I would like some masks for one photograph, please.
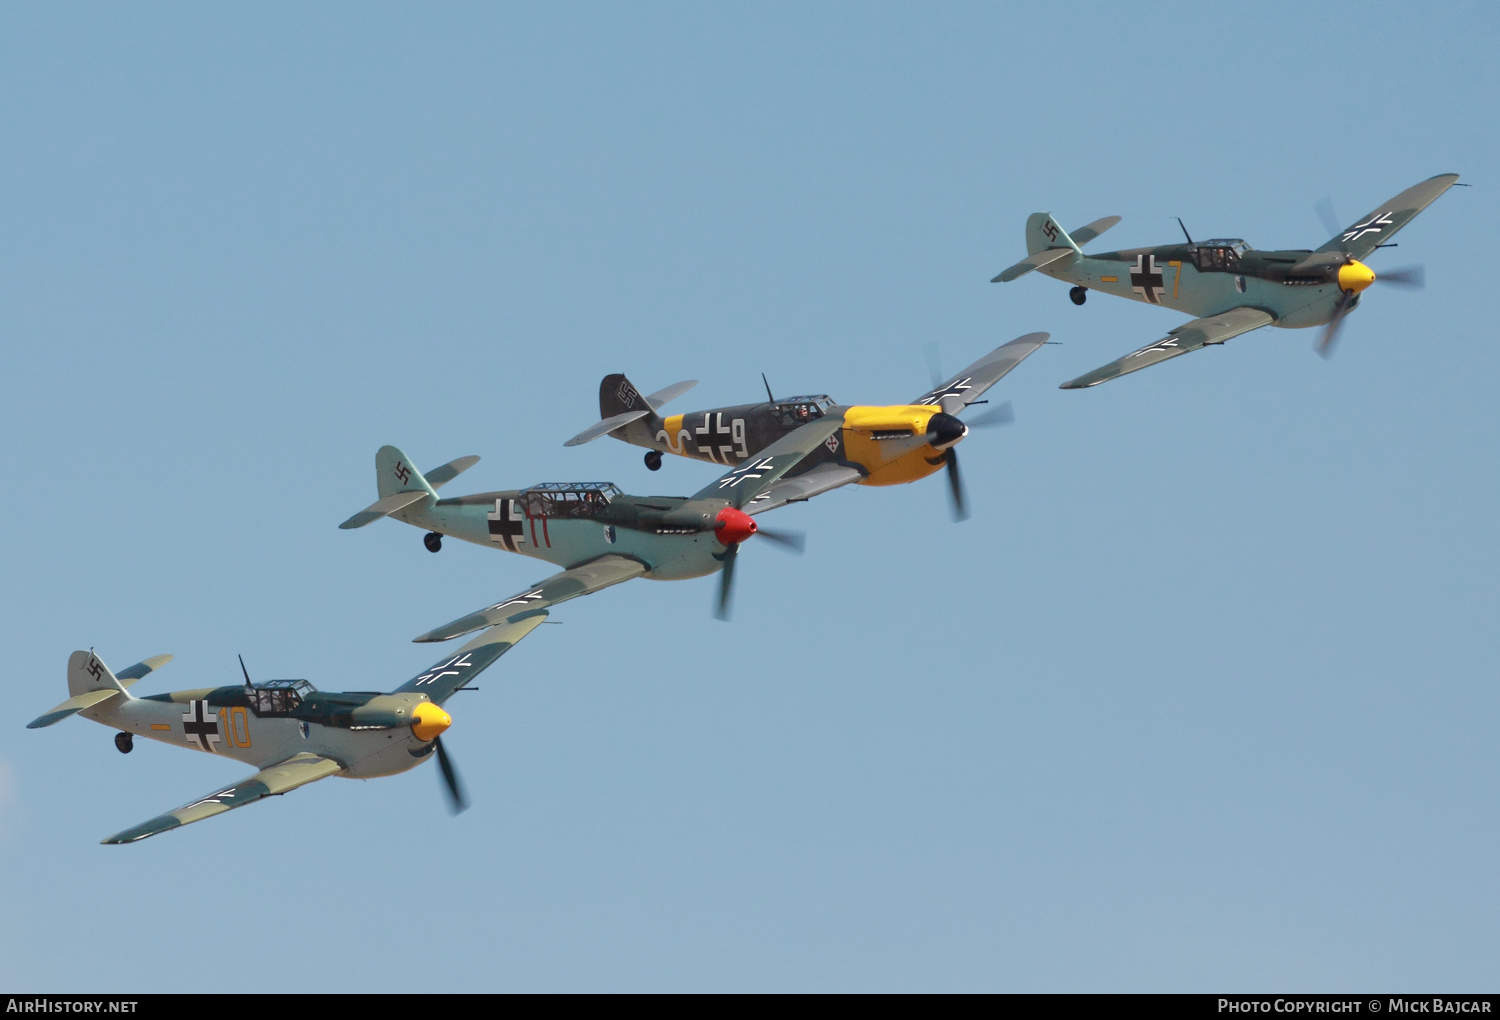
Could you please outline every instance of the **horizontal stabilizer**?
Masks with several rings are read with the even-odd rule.
[[[425,477],[429,485],[435,490],[465,471],[479,461],[480,457],[476,455],[471,455],[456,459],[425,473]]]
[[[362,527],[413,504],[424,501],[428,498],[429,494],[421,489],[393,494],[383,498],[339,525],[340,529],[353,529]]]
[[[1075,251],[1070,248],[1051,248],[1030,256],[1008,268],[994,278],[989,282],[1009,282],[1037,269],[1075,255]]]
[[[698,380],[685,380],[666,387],[651,394],[645,398],[655,411],[663,405],[695,387]]]
[[[652,411],[648,408],[642,408],[625,412],[602,420],[577,435],[563,444],[566,447],[577,446],[591,441],[631,422],[650,415]]]
[[[534,611],[629,580],[646,572],[646,566],[637,560],[610,554],[552,576],[518,595],[426,633],[413,640],[419,643],[444,641],[509,620],[514,622],[523,614],[530,616]]]
[[[122,687],[128,687],[133,683],[170,662],[175,657],[170,654],[163,654],[148,658],[118,673],[117,677]]]
[[[1102,217],[1072,232],[1071,236],[1075,244],[1081,247],[1094,239],[1121,221],[1120,215]]]
[[[118,695],[119,691],[106,689],[92,691],[72,697],[26,725],[28,729],[36,729],[52,725],[82,710],[93,706]]]
[[[1087,388],[1160,362],[1210,345],[1221,344],[1234,337],[1275,322],[1275,318],[1265,311],[1241,306],[1221,314],[1191,321],[1169,332],[1167,337],[1093,371],[1062,384],[1060,388],[1069,389]]]
[[[270,766],[240,782],[199,799],[173,811],[116,834],[102,841],[105,845],[130,843],[255,802],[266,797],[282,794],[312,782],[338,773],[344,768],[336,761],[307,752],[302,752],[278,764]]]

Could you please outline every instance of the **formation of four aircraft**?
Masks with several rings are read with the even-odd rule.
[[[76,714],[117,730],[115,744],[128,754],[136,735],[234,758],[257,768],[255,775],[103,840],[126,844],[334,775],[363,779],[403,772],[435,756],[453,809],[462,811],[466,797],[441,737],[452,721],[443,704],[542,622],[555,604],[639,577],[670,581],[720,573],[714,615],[727,620],[737,555],[753,536],[800,552],[802,536],[759,527],[759,514],[851,484],[894,485],[946,471],[951,511],[957,521],[968,515],[956,449],[972,429],[1010,420],[1008,403],[963,417],[1001,379],[1048,340],[1047,333],[1031,333],[1008,342],[906,404],[843,406],[820,394],[768,400],[663,417],[661,406],[695,386],[690,380],[644,396],[621,374],[606,376],[600,386],[600,421],[564,444],[575,446],[606,435],[644,448],[647,467],[658,470],[666,453],[721,465],[726,473],[690,497],[630,496],[608,483],[554,483],[443,499],[437,490],[480,459],[469,455],[423,473],[395,446],[382,447],[376,455],[377,501],[339,526],[353,530],[389,516],[422,529],[425,547],[437,553],[445,536],[547,561],[563,569],[521,592],[415,637],[418,642],[442,642],[479,632],[478,636],[390,693],[319,691],[304,679],[245,683],[136,697],[127,688],[172,659],[161,654],[114,674],[92,650],[72,652],[66,673],[70,697],[28,725],[43,728]],[[1085,255],[1081,248],[1120,221],[1112,215],[1067,234],[1048,212],[1033,214],[1025,225],[1028,256],[992,280],[1005,283],[1034,271],[1071,283],[1073,303],[1084,304],[1090,289],[1197,315],[1150,345],[1062,385],[1064,389],[1087,388],[1261,327],[1324,327],[1316,349],[1329,355],[1344,320],[1373,282],[1421,285],[1419,267],[1377,273],[1362,262],[1458,180],[1444,173],[1408,189],[1333,237],[1317,250],[1256,251],[1238,239],[1191,240],[1164,246]]]

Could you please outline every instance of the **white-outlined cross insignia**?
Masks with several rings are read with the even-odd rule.
[[[434,682],[444,676],[457,675],[465,668],[471,666],[470,653],[466,653],[455,657],[447,662],[435,667],[431,670],[417,678],[415,686]]]
[[[523,606],[542,599],[543,595],[543,589],[535,589],[505,601],[491,606],[486,612],[509,607],[515,605]]]
[[[1383,227],[1392,225],[1391,210],[1372,215],[1369,219],[1352,227],[1342,236],[1341,240],[1346,243],[1359,238],[1368,233],[1380,233]]]
[[[718,484],[718,488],[734,487],[746,479],[759,479],[773,467],[773,457],[762,457],[757,460],[746,462],[720,480]]]
[[[188,703],[188,711],[183,715],[184,731],[189,742],[196,743],[201,750],[216,754],[214,745],[220,740],[217,715],[208,708],[206,700],[193,700]]]

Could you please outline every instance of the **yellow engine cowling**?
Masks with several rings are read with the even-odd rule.
[[[869,474],[859,484],[876,486],[900,484],[917,480],[940,470],[943,463],[941,456],[928,442],[926,436],[929,421],[942,408],[926,405],[891,405],[887,406],[856,406],[845,409],[842,436],[845,446],[844,458],[863,467]]]

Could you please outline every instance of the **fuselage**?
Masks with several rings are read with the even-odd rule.
[[[642,497],[622,495],[613,485],[587,484],[556,484],[441,499],[425,510],[419,504],[390,515],[409,524],[475,544],[496,548],[571,568],[611,554],[638,560],[648,569],[643,576],[659,580],[676,580],[712,574],[722,567],[725,548],[714,532],[714,517],[728,502],[677,497]]]
[[[432,753],[434,745],[417,737],[409,723],[411,711],[427,697],[415,694],[339,693],[317,691],[298,694],[295,706],[282,699],[271,712],[257,710],[265,692],[238,686],[196,689],[132,698],[117,696],[77,714],[106,726],[163,743],[228,757],[262,769],[302,752],[310,752],[335,760],[345,767],[339,774],[347,778],[370,778],[403,772],[420,764]]]
[[[663,417],[648,416],[608,433],[615,438],[651,450],[727,466],[736,466],[800,427],[827,414],[842,414],[844,425],[828,442],[808,456],[790,475],[795,476],[826,464],[851,465],[863,474],[858,484],[875,486],[901,484],[921,479],[943,468],[943,458],[925,438],[931,417],[943,411],[938,405],[838,406],[824,394],[756,404],[730,406]]]
[[[1365,268],[1341,254],[1297,250],[1257,252],[1238,240],[1214,240],[1065,258],[1042,267],[1036,271],[1085,288],[1179,311],[1200,319],[1239,307],[1256,307],[1276,317],[1273,325],[1285,328],[1304,328],[1328,323],[1346,287],[1341,285],[1340,272],[1347,284],[1351,266]]]

